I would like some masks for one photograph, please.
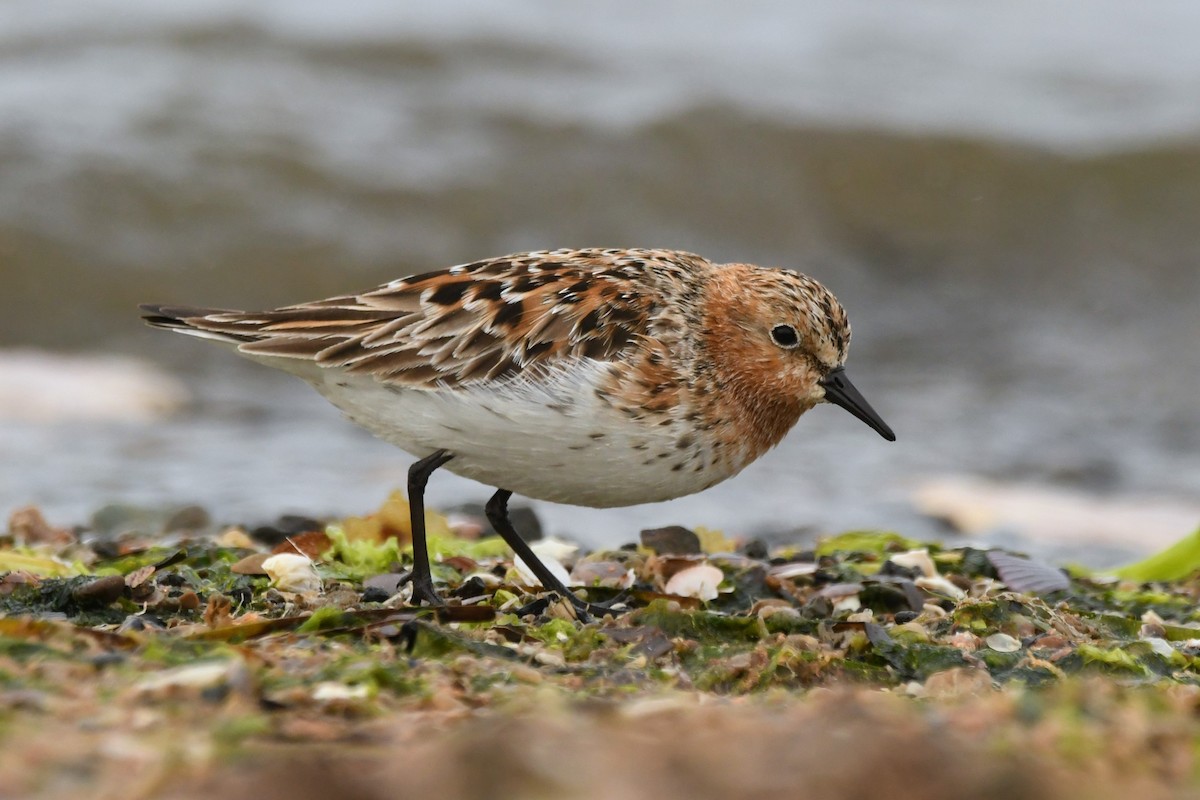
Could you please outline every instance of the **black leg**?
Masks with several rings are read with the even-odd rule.
[[[578,598],[546,567],[523,539],[517,534],[508,516],[507,503],[513,492],[499,488],[486,505],[486,515],[498,534],[525,563],[541,582],[544,587],[552,590],[571,603],[575,610],[577,618],[583,622],[589,621],[588,604]]]
[[[413,586],[413,602],[423,601],[436,606],[444,605],[433,586],[426,539],[424,504],[424,493],[429,476],[438,468],[454,457],[444,450],[439,450],[411,465],[408,474],[408,494],[414,563],[411,578]]]

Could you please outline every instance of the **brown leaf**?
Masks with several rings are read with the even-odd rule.
[[[231,620],[232,601],[227,597],[217,592],[209,596],[204,615],[204,621],[206,626],[211,629],[217,629],[229,625]]]
[[[269,553],[257,553],[245,557],[232,565],[230,569],[232,573],[244,575],[267,575],[266,571],[262,566],[263,562],[273,555]]]
[[[456,570],[464,575],[469,574],[477,570],[479,565],[476,561],[466,556],[451,556],[441,560],[442,564],[453,567]]]
[[[155,573],[156,569],[155,565],[146,565],[124,576],[124,581],[126,586],[132,589],[141,585]]]
[[[328,536],[322,531],[308,531],[288,538],[273,549],[271,554],[301,554],[306,556],[311,560],[319,560],[322,555],[330,549],[332,542]]]

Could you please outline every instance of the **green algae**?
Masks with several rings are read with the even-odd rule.
[[[39,577],[69,577],[89,574],[88,568],[78,561],[67,561],[61,558],[43,553],[36,549],[27,547],[14,547],[7,549],[0,549],[0,574],[11,572],[23,572]]]
[[[848,554],[859,557],[866,556],[880,557],[892,553],[903,552],[921,547],[920,543],[894,532],[865,530],[848,532],[821,539],[816,549],[817,556],[834,556],[838,554]]]
[[[738,641],[757,641],[767,635],[767,628],[760,617],[737,617],[720,613],[700,610],[692,611],[685,610],[668,600],[660,599],[652,602],[644,608],[631,613],[632,624],[652,626],[661,630],[669,636],[680,636],[698,640],[704,643]]]
[[[905,645],[893,642],[885,645],[875,644],[873,651],[885,664],[894,670],[895,680],[924,680],[934,673],[967,664],[964,653],[956,647],[922,643],[913,643]]]
[[[321,572],[327,577],[356,580],[388,572],[396,565],[411,557],[411,545],[402,546],[396,538],[374,539],[350,539],[342,526],[330,525],[325,529],[332,545],[322,556]],[[494,536],[471,540],[451,536],[429,535],[428,549],[434,564],[435,576],[444,580],[455,579],[458,574],[455,569],[435,563],[446,558],[459,557],[481,559],[498,558],[509,553],[507,546],[500,537]]]
[[[552,619],[544,624],[520,627],[528,636],[552,649],[560,651],[567,662],[576,662],[585,661],[598,649],[607,645],[611,642],[601,629],[595,625],[580,626],[572,621],[564,619]]]
[[[325,606],[315,610],[296,630],[297,634],[317,633],[351,625],[356,621],[354,615],[334,606]]]

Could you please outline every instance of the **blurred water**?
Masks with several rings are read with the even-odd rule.
[[[600,512],[542,506],[553,528],[621,541],[640,525],[680,521],[750,530],[878,525],[921,529],[905,498],[918,476],[949,471],[1118,492],[1200,495],[1200,103],[1200,7],[1191,2],[1008,3],[1001,7],[923,0],[896,14],[891,3],[617,2],[595,7],[538,2],[386,3],[123,1],[62,5],[18,1],[0,5],[0,344],[140,352],[183,374],[201,399],[189,413],[154,425],[0,425],[0,512],[33,501],[72,521],[111,498],[141,502],[200,501],[228,520],[285,510],[344,513],[369,507],[402,478],[408,458],[356,431],[304,389],[192,343],[141,329],[132,306],[146,300],[264,308],[364,288],[410,272],[522,249],[595,245],[675,246],[714,257],[793,266],[824,279],[847,305],[856,330],[850,372],[901,437],[890,447],[843,412],[825,407],[804,418],[785,444],[742,477],[697,497],[648,508]],[[432,487],[435,503],[482,498],[486,490],[442,477]]]

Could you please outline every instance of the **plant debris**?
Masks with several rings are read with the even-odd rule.
[[[109,523],[118,534],[61,533],[32,509],[21,509],[0,545],[0,752],[0,778],[19,793],[32,793],[46,775],[21,768],[18,754],[60,736],[118,735],[164,769],[186,749],[206,764],[220,763],[224,748],[274,742],[349,742],[400,712],[469,720],[474,709],[552,709],[551,722],[580,704],[609,704],[633,715],[643,702],[687,708],[702,698],[770,698],[773,703],[806,703],[815,688],[849,692],[851,706],[872,693],[910,703],[949,702],[996,721],[997,739],[975,730],[980,753],[1025,730],[1078,766],[1114,755],[1096,728],[1124,712],[1166,743],[1200,737],[1200,572],[1171,564],[1169,581],[1064,573],[1007,553],[918,543],[889,532],[854,532],[823,540],[815,550],[744,548],[719,532],[667,528],[643,533],[637,546],[588,553],[552,539],[537,546],[587,602],[606,610],[580,625],[566,603],[542,591],[502,543],[464,522],[465,537],[445,517],[429,512],[433,576],[448,605],[438,610],[410,604],[407,504],[395,494],[375,514],[325,523],[281,521],[269,537],[234,528],[207,535]],[[1190,744],[1165,773],[1184,783],[1198,770]],[[1080,702],[1128,706],[1083,719],[1067,710]],[[72,760],[66,751],[35,763],[60,765]],[[927,712],[912,706],[916,729]]]

